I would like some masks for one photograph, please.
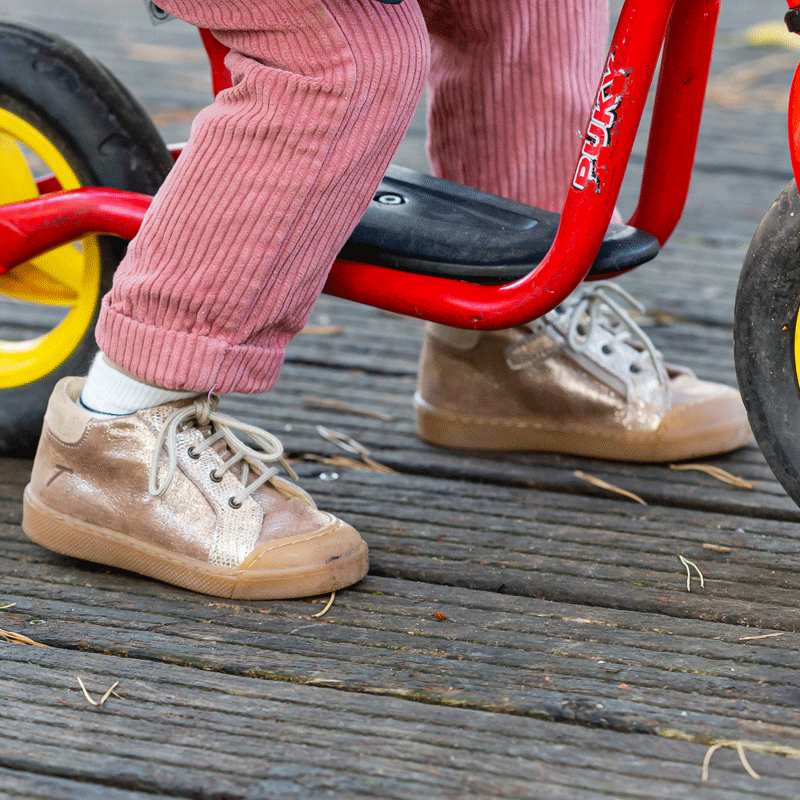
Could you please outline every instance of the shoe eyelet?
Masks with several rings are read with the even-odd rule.
[[[613,348],[609,345],[608,344],[604,344],[601,349],[601,350],[604,354],[609,355],[613,354]]]
[[[195,460],[199,460],[201,456],[195,451],[193,445],[187,449],[187,454],[190,459]]]
[[[219,483],[222,481],[224,476],[218,474],[215,470],[211,470],[209,474],[210,479],[214,482]]]
[[[228,501],[229,506],[234,509],[238,509],[242,507],[242,502],[238,503],[236,502],[234,497],[230,497]]]
[[[639,373],[643,370],[642,369],[638,364],[631,364],[629,368],[630,372],[635,373]]]

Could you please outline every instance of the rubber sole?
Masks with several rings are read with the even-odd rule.
[[[276,569],[230,569],[206,563],[60,513],[42,504],[28,486],[25,490],[23,504],[23,531],[31,540],[48,549],[64,555],[127,570],[200,593],[228,598],[262,600],[307,597],[331,592],[353,584],[365,576],[369,566],[367,545],[363,541],[355,548],[347,549],[346,537],[342,536],[342,552],[334,558],[290,568]],[[297,537],[301,547],[308,537]],[[285,546],[292,546],[290,539]]]
[[[565,454],[609,460],[646,463],[660,463],[692,459],[731,451],[752,442],[752,435],[746,423],[718,424],[692,430],[645,433],[637,437],[630,433],[624,438],[586,430],[550,429],[536,426],[527,420],[483,418],[457,414],[435,408],[427,402],[417,393],[414,398],[417,432],[422,439],[432,444],[451,449],[490,451],[544,452]]]

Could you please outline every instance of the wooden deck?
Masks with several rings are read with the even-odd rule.
[[[287,602],[237,602],[195,595],[132,575],[57,556],[31,544],[20,531],[21,498],[31,465],[26,459],[0,458],[0,628],[48,646],[0,641],[0,797],[92,800],[326,798],[462,798],[784,800],[800,796],[800,511],[777,485],[756,446],[708,461],[755,485],[738,489],[701,472],[536,454],[495,456],[443,451],[421,443],[414,434],[411,405],[421,325],[413,320],[323,297],[312,316],[310,332],[293,341],[280,383],[270,395],[226,398],[224,408],[281,436],[309,490],[329,509],[356,525],[369,541],[373,564],[368,579],[341,593],[323,617],[327,597]],[[712,104],[687,219],[660,259],[621,280],[649,307],[648,330],[669,360],[686,364],[706,378],[734,382],[731,346],[733,293],[747,237],[788,174],[777,113],[756,114]],[[186,124],[176,95],[193,103],[204,87],[190,59],[175,66],[189,77],[180,92],[159,77],[170,48],[148,52],[150,32],[101,16],[107,0],[82,0],[77,19],[56,4],[35,0],[28,10],[0,9],[60,29],[106,58],[138,46],[140,93],[164,126]],[[316,431],[319,424],[354,437],[396,473],[385,474],[310,460],[345,455]],[[724,24],[715,74],[726,87],[740,60],[759,65],[762,55],[736,48],[736,15]],[[575,477],[578,470],[641,496],[645,506]],[[414,167],[422,132],[418,121],[400,156]],[[95,701],[119,682],[103,707],[91,706],[78,684],[79,676]],[[705,579],[688,581],[681,557],[695,563]],[[84,26],[92,18],[107,34],[93,41]],[[714,743],[725,745],[711,754],[707,781],[700,780],[704,761]],[[184,47],[182,28],[158,34]],[[729,7],[744,16],[752,3],[736,0]],[[760,779],[747,774],[735,743]],[[330,400],[356,410],[321,407]]]
[[[758,486],[737,489],[702,473],[543,455],[482,456],[437,450],[415,439],[410,407],[420,326],[413,321],[323,297],[312,323],[341,326],[341,333],[311,333],[295,340],[279,388],[270,395],[226,399],[226,409],[280,434],[292,455],[343,456],[314,429],[318,423],[353,437],[398,474],[383,474],[300,459],[303,483],[328,508],[362,529],[372,549],[369,579],[338,595],[325,617],[314,618],[328,598],[276,603],[236,602],[205,597],[46,552],[26,540],[20,529],[20,501],[30,462],[0,460],[2,576],[0,627],[48,645],[0,644],[3,733],[0,743],[0,795],[29,797],[311,797],[784,798],[800,796],[800,754],[799,511],[777,486],[755,445],[711,462]],[[730,329],[683,320],[650,331],[666,353],[711,377],[731,380]],[[710,743],[743,741],[758,781],[746,774],[732,745],[713,754],[706,784],[699,779]],[[642,496],[645,506],[590,485],[573,474],[577,469]],[[77,675],[96,698],[118,680],[117,693],[101,708],[92,707],[82,695]],[[688,592],[681,556],[697,564],[705,578]],[[380,421],[354,411],[317,408],[330,399],[390,417]]]

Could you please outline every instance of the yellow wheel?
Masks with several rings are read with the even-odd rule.
[[[70,189],[98,185],[154,194],[171,166],[170,155],[142,108],[107,70],[61,39],[18,24],[0,23],[0,205],[29,200],[55,188]],[[27,452],[36,444],[50,391],[60,377],[84,373],[95,351],[94,328],[102,296],[107,290],[127,244],[119,239],[92,236],[54,249],[0,276],[0,452]]]
[[[0,389],[22,386],[39,380],[60,366],[68,355],[73,352],[89,332],[100,290],[101,257],[98,237],[88,237],[79,242],[66,245],[46,253],[0,277],[0,303],[7,305],[10,316],[29,321],[27,325],[0,330]],[[83,184],[57,146],[30,122],[8,108],[0,108],[0,173],[4,177],[0,185],[0,205],[40,197],[36,181],[53,175],[63,189],[80,188]]]

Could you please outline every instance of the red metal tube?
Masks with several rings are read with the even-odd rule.
[[[506,286],[488,287],[437,278],[407,275],[371,266],[337,262],[326,285],[326,293],[458,327],[478,329],[496,329],[523,324],[550,311],[575,289],[585,276],[598,251],[614,209],[675,0],[627,0],[612,40],[607,65],[589,122],[574,181],[567,198],[556,239],[544,260],[526,277]]]
[[[59,191],[63,188],[57,178],[53,175],[48,175],[36,180],[36,185],[40,194],[44,194]]]
[[[43,252],[90,234],[105,233],[129,239],[136,234],[152,198],[147,196],[124,191],[99,188],[89,188],[47,195],[37,199],[0,207],[0,275]]]
[[[545,259],[527,277],[505,286],[483,286],[450,279],[413,275],[369,264],[336,261],[325,288],[327,293],[397,312],[464,328],[485,329],[509,327],[530,321],[554,308],[582,281],[596,255],[613,212],[672,10],[678,0],[627,0],[614,35],[608,59],[555,241]],[[108,233],[132,239],[152,198],[106,189],[82,189],[0,208],[0,271],[5,271],[45,250],[92,233]],[[224,48],[204,37],[213,63],[220,65]],[[694,0],[681,0],[681,19],[696,19],[687,8]],[[214,86],[224,86],[225,74],[218,75]],[[706,7],[712,7],[717,0],[703,0]],[[666,88],[666,97],[672,96],[673,88]],[[710,42],[707,34],[697,40]]]
[[[788,130],[791,162],[796,183],[800,187],[800,64],[795,72],[789,97],[788,114]],[[800,8],[800,0],[798,0],[799,6]]]
[[[655,235],[663,245],[673,232],[682,214],[690,184],[720,4],[720,0],[679,0],[673,13],[663,55],[638,206],[628,224]]]
[[[232,86],[232,81],[230,73],[224,62],[225,57],[228,53],[231,50],[214,37],[210,30],[204,29],[200,29],[200,35],[208,56],[211,72],[213,93],[216,96],[219,92]]]

